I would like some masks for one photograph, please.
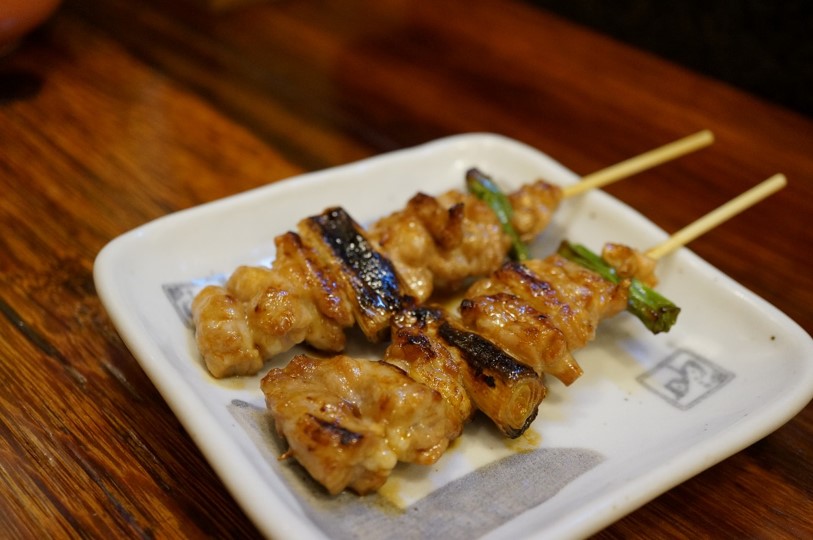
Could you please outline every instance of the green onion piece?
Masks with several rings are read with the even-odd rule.
[[[631,282],[627,309],[642,321],[647,328],[654,334],[662,332],[668,332],[675,323],[680,312],[680,308],[636,278],[632,278]]]
[[[594,253],[583,245],[563,241],[558,250],[558,254],[600,275],[605,279],[613,283],[618,284],[620,279],[615,268],[611,266],[598,255]]]
[[[473,168],[466,172],[466,182],[469,192],[481,200],[488,204],[497,217],[503,230],[510,237],[512,244],[511,257],[520,262],[529,259],[528,249],[511,224],[513,209],[507,197],[493,181],[492,179],[477,169]]]
[[[680,308],[636,278],[632,278],[629,291],[627,310],[641,320],[646,327],[654,334],[669,331],[676,321]],[[600,257],[582,245],[563,242],[558,251],[560,255],[588,269],[597,273],[607,280],[617,284],[621,281],[616,270]]]

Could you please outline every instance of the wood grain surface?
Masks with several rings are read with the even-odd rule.
[[[184,1],[68,0],[56,16],[0,62],[0,503],[0,531],[12,538],[76,537],[81,538],[259,537],[117,334],[95,293],[92,277],[94,256],[111,239],[152,219],[286,177],[464,132],[496,132],[531,144],[582,175],[696,131],[711,128],[718,140],[712,147],[607,190],[670,232],[778,171],[788,175],[788,188],[692,244],[693,251],[786,313],[809,333],[813,330],[813,247],[810,223],[813,194],[813,121],[516,1],[276,1],[218,14]],[[813,532],[813,409],[811,405],[771,435],[673,489],[597,534],[597,538],[802,538]]]

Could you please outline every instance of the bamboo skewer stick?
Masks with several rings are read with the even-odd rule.
[[[786,177],[782,174],[776,174],[683,228],[672,235],[664,242],[648,250],[645,254],[654,259],[658,259],[669,254],[705,233],[783,188],[787,183]]]
[[[621,162],[583,177],[580,182],[563,187],[563,197],[568,198],[592,189],[600,188],[643,171],[710,145],[715,140],[710,130],[704,130]]]

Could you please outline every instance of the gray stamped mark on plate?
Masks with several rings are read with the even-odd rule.
[[[223,285],[226,280],[226,275],[216,275],[210,277],[184,282],[163,284],[162,288],[166,296],[181,320],[187,328],[194,328],[192,320],[191,303],[198,292],[207,285]]]
[[[733,379],[735,374],[688,350],[678,349],[650,370],[636,378],[645,387],[661,397],[674,406],[682,410],[686,410],[694,406]]]

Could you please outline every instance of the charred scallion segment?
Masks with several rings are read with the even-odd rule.
[[[524,433],[536,417],[539,405],[546,393],[543,379],[529,367],[520,363],[494,344],[477,334],[458,328],[447,322],[443,322],[438,329],[439,336],[450,345],[460,351],[462,359],[467,365],[466,388],[477,408],[487,415],[508,438],[516,438]]]
[[[302,222],[303,234],[333,271],[334,275],[345,285],[345,292],[352,297],[356,320],[367,338],[374,342],[384,338],[387,332],[391,315],[401,310],[405,302],[400,283],[392,263],[374,248],[365,235],[362,228],[341,208],[329,208],[321,214],[308,218]]]
[[[669,331],[676,321],[680,310],[676,305],[637,279],[633,277],[630,282],[627,310],[641,320],[646,327],[654,334]],[[582,245],[569,243],[565,241],[560,246],[558,254],[600,275],[605,279],[618,284],[621,280],[614,268],[608,264],[599,256]]]
[[[546,392],[542,378],[487,340],[458,326],[456,321],[440,308],[416,307],[404,311],[393,318],[392,343],[385,353],[385,361],[401,368],[414,379],[439,392],[449,406],[450,416],[462,433],[462,427],[478,409],[491,420],[504,434],[512,438],[520,436],[535,418],[539,405]]]
[[[512,244],[511,256],[514,260],[523,261],[529,257],[528,249],[512,225],[513,208],[509,200],[492,179],[477,169],[473,168],[466,172],[466,182],[468,190],[474,195],[488,204],[498,218],[502,228],[506,235],[510,237]]]

